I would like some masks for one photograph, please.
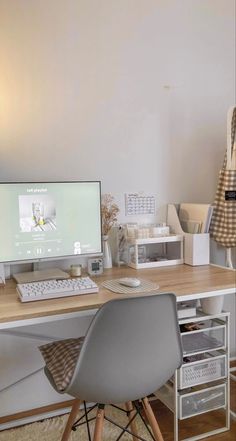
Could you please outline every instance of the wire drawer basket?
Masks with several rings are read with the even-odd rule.
[[[208,358],[202,360],[188,363],[184,364],[179,371],[179,384],[180,388],[184,388],[213,381],[217,380],[226,376],[226,356],[224,355]]]
[[[226,385],[224,384],[211,387],[198,391],[194,391],[193,393],[189,393],[179,396],[179,418],[182,419],[188,418],[195,415],[200,414],[211,411],[216,409],[225,407],[226,403]]]

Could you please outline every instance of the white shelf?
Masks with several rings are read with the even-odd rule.
[[[172,235],[147,238],[130,238],[127,240],[128,254],[128,266],[135,269],[140,269],[160,267],[182,264],[184,263],[183,250],[183,235],[179,234],[170,234]],[[140,258],[139,252],[141,248],[138,247],[147,247],[143,257]]]
[[[178,242],[178,241],[183,242],[183,235],[179,235],[171,234],[173,235],[166,236],[162,236],[150,238],[130,239],[128,239],[128,244],[131,245],[145,245],[159,243]]]
[[[169,259],[171,260],[166,260],[149,262],[134,264],[136,263],[131,262],[128,264],[130,268],[139,269],[152,268],[166,266],[171,266],[185,263],[183,259]]]

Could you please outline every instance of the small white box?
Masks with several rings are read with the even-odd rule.
[[[204,265],[209,264],[209,233],[202,233],[194,234],[184,233],[184,263],[194,266],[195,265]]]

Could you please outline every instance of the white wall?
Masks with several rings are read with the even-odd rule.
[[[123,193],[129,191],[141,191],[156,193],[158,206],[171,201],[212,201],[216,184],[218,170],[222,162],[225,148],[226,113],[234,98],[234,0],[48,0],[0,0],[0,144],[1,148],[0,179],[8,180],[102,179],[103,192],[112,192],[123,207]]]
[[[211,202],[214,197],[218,172],[223,160],[226,143],[226,112],[234,101],[234,0],[0,0],[0,181],[33,180],[101,179],[103,192],[112,192],[121,207],[120,221],[124,221],[124,193],[136,191],[149,192],[157,196],[157,212],[159,219],[164,215],[166,202]],[[223,262],[223,253],[216,250],[213,259]]]

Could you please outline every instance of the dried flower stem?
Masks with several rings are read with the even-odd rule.
[[[119,207],[114,203],[114,199],[112,195],[110,194],[104,194],[102,197],[101,211],[102,217],[102,231],[103,235],[108,235],[109,232],[114,224],[117,220],[117,215],[119,212]]]

